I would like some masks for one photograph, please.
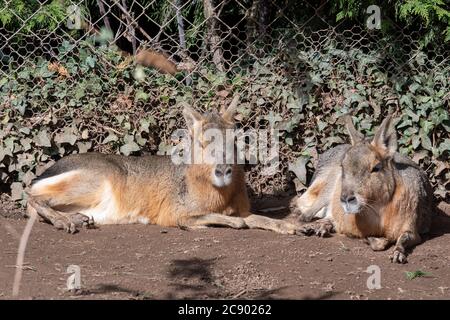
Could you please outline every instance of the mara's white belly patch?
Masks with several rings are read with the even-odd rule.
[[[58,175],[43,179],[34,183],[31,189],[31,193],[35,195],[38,195],[47,193],[46,191],[48,187],[56,186],[61,183],[72,180],[78,175],[82,172],[79,170],[72,170],[74,171],[69,171]]]
[[[102,188],[103,189],[100,202],[94,207],[88,208],[89,209],[80,210],[80,213],[93,218],[95,224],[126,224],[137,223],[148,224],[149,222],[147,218],[140,216],[138,210],[131,211],[126,213],[120,211],[116,200],[110,183],[106,182]]]
[[[113,192],[113,189],[109,181],[105,181],[101,189],[101,194],[100,199],[97,205],[78,210],[78,212],[92,218],[96,224],[122,224],[135,223],[148,224],[149,222],[148,218],[139,215],[139,211],[138,209],[128,212],[121,212],[120,210]],[[32,186],[31,191],[32,194],[37,196],[42,195],[52,196],[48,190],[52,187],[57,187],[57,185],[66,182],[71,183],[76,183],[76,177],[81,175],[82,176],[87,173],[82,170],[73,170],[58,175],[43,179],[37,182]],[[85,206],[90,206],[87,202]]]

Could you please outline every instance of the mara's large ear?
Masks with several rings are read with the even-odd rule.
[[[236,94],[233,98],[232,102],[230,104],[226,109],[225,106],[222,106],[220,113],[222,117],[226,122],[233,123],[234,121],[234,116],[236,112],[238,104],[240,98],[240,94]]]
[[[189,106],[185,106],[183,110],[183,115],[185,119],[188,129],[192,130],[194,127],[194,125],[202,120],[202,115]]]
[[[347,114],[344,118],[346,128],[350,138],[352,146],[360,142],[364,139],[364,137],[361,133],[357,131],[353,123],[352,118],[351,116]]]
[[[371,143],[373,146],[382,150],[385,152],[386,156],[392,156],[397,150],[397,137],[393,123],[392,115],[388,115],[381,124],[375,133],[375,135]]]

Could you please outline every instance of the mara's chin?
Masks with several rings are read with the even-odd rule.
[[[345,214],[354,215],[359,214],[360,212],[360,207],[358,206],[347,206],[343,205],[342,207]]]
[[[231,184],[231,180],[225,179],[214,179],[214,181],[212,183],[214,187],[219,188],[224,188],[230,185]]]

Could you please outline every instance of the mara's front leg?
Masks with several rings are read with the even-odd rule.
[[[237,216],[242,217],[247,227],[251,229],[259,229],[271,231],[282,234],[296,234],[298,229],[299,229],[299,225],[296,225],[290,222],[279,219],[275,219],[260,215],[252,214],[250,211],[250,205],[245,187],[244,187],[236,193],[234,198],[232,202],[231,210],[232,214]]]
[[[192,229],[216,226],[223,227],[227,227],[237,229],[260,229],[272,231],[282,234],[297,234],[300,226],[283,220],[269,218],[264,216],[256,215],[251,214],[244,218],[215,213],[210,213],[204,215],[186,216],[178,219],[178,226],[182,229]]]
[[[300,228],[300,226],[290,222],[278,219],[275,219],[259,215],[251,214],[243,219],[250,230],[251,229],[256,229],[269,230],[277,233],[284,234],[296,234]]]
[[[402,264],[407,262],[407,252],[406,254],[407,249],[421,242],[421,238],[419,234],[411,231],[405,231],[407,232],[403,232],[397,240],[393,253],[393,254],[390,258],[392,262],[398,263],[402,263]]]
[[[225,215],[216,213],[209,213],[202,215],[183,216],[177,219],[177,225],[182,229],[192,229],[209,227],[213,226],[226,227],[237,229],[243,229],[248,228],[243,218],[230,216]]]

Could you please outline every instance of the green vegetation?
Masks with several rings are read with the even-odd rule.
[[[118,26],[114,17],[124,17],[117,7],[112,8],[109,17],[113,33],[101,31],[95,42],[91,37],[79,39],[85,32],[65,29],[67,3],[63,0],[43,1],[42,6],[36,1],[14,0],[0,8],[0,30],[14,35],[10,43],[0,49],[0,185],[2,190],[12,190],[14,198],[21,199],[23,187],[50,162],[70,153],[93,151],[128,154],[165,153],[173,143],[170,137],[175,128],[183,127],[180,111],[183,103],[193,104],[196,108],[213,109],[230,102],[235,93],[242,94],[237,119],[241,127],[258,129],[272,127],[280,131],[280,154],[281,166],[275,175],[262,175],[260,165],[248,167],[248,182],[256,194],[283,192],[295,185],[297,190],[303,190],[313,172],[317,154],[348,139],[338,116],[351,111],[357,128],[367,135],[373,134],[373,130],[389,112],[394,112],[399,138],[400,152],[409,155],[425,169],[440,200],[450,201],[450,120],[449,111],[450,89],[450,68],[448,58],[449,9],[443,0],[381,1],[382,10],[397,26],[385,24],[381,32],[366,31],[364,21],[369,1],[331,1],[318,10],[311,4],[293,5],[293,0],[281,1],[278,8],[270,1],[259,1],[269,7],[258,7],[253,17],[259,22],[254,26],[245,20],[253,2],[249,0],[240,1],[246,8],[231,1],[218,8],[221,23],[217,24],[221,37],[222,61],[225,71],[220,71],[207,45],[210,25],[204,22],[204,1],[179,2],[183,5],[181,12],[185,20],[186,52],[198,64],[185,83],[186,72],[181,72],[174,77],[162,74],[151,68],[144,68],[145,78],[141,82],[133,76],[136,70],[134,65],[126,62],[118,46],[107,43],[115,37]],[[130,11],[140,17],[138,21],[152,37],[159,38],[158,46],[179,60],[179,32],[174,9],[165,1],[140,1],[143,6],[150,5],[146,14],[142,14],[142,6],[131,7],[131,1],[126,1]],[[105,24],[95,1],[83,1],[82,13],[100,28]],[[248,35],[253,28],[267,27],[267,36]],[[130,41],[121,35],[116,43],[130,52]],[[292,22],[301,24],[309,20],[305,29],[294,28]],[[139,40],[146,41],[141,32],[137,32]],[[166,26],[161,34],[158,24]],[[40,42],[42,34],[48,43]]]
[[[422,270],[416,270],[418,271],[410,272],[405,272],[406,276],[408,280],[412,280],[419,277],[427,277],[431,276],[431,274],[426,272],[420,271]]]

